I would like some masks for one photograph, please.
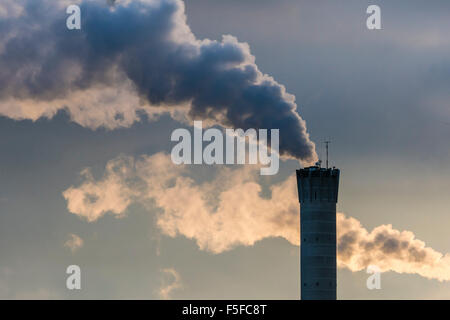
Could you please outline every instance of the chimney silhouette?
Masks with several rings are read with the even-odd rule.
[[[337,279],[336,260],[336,205],[338,198],[339,180],[340,170],[335,168],[321,168],[319,161],[315,166],[297,170],[297,180],[299,200],[301,208],[301,218],[300,222],[301,232],[301,300],[336,300]]]

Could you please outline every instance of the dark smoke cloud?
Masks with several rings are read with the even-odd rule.
[[[177,105],[190,103],[189,114],[191,118],[211,120],[219,124],[236,128],[280,128],[280,154],[308,161],[316,160],[315,147],[309,138],[305,123],[296,111],[294,97],[286,93],[284,87],[268,76],[261,73],[255,63],[247,44],[238,42],[233,36],[224,36],[222,41],[197,40],[187,25],[184,13],[184,3],[178,0],[136,1],[108,1],[109,6],[103,1],[81,1],[82,30],[68,30],[65,26],[65,7],[52,1],[20,1],[24,5],[21,15],[5,19],[0,26],[0,112],[7,115],[5,104],[7,99],[43,101],[66,98],[74,91],[85,90],[101,85],[113,86],[126,81],[132,80],[133,89],[145,102],[155,106]]]

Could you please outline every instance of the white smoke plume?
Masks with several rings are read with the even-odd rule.
[[[450,281],[450,254],[443,254],[431,248],[426,246],[425,242],[415,238],[415,234],[410,231],[400,231],[393,228],[391,224],[378,226],[369,232],[364,228],[358,220],[339,213],[337,219],[338,229],[338,266],[345,267],[353,271],[358,271],[366,268],[370,265],[377,265],[381,271],[394,271],[398,273],[409,273],[418,274],[426,278],[435,279],[442,281]]]
[[[311,162],[317,159],[314,143],[309,139],[305,123],[296,110],[295,97],[287,93],[284,86],[259,70],[248,44],[240,42],[232,35],[225,35],[221,41],[196,38],[187,24],[183,0],[154,0],[116,1],[94,0],[78,1],[81,12],[81,30],[68,30],[66,26],[66,1],[40,0],[1,0],[0,14],[5,16],[0,22],[0,114],[15,119],[37,119],[41,117],[52,117],[58,110],[65,109],[73,121],[90,128],[104,127],[111,129],[130,126],[148,113],[151,119],[155,114],[169,112],[181,107],[190,119],[201,119],[223,126],[246,129],[251,128],[280,129],[280,154]]]
[[[128,206],[134,202],[163,209],[157,216],[157,223],[164,234],[174,237],[180,234],[195,240],[201,249],[217,253],[229,250],[237,245],[252,245],[257,241],[270,237],[285,237],[291,242],[298,244],[299,225],[298,202],[284,199],[295,199],[295,182],[292,178],[282,184],[272,187],[272,197],[267,199],[260,197],[261,187],[256,181],[259,171],[249,166],[236,170],[222,168],[211,181],[197,183],[191,176],[187,166],[174,165],[168,155],[159,153],[150,157],[146,156],[136,159],[123,156],[108,162],[104,177],[98,181],[94,180],[88,169],[82,172],[85,181],[81,186],[68,188],[63,194],[68,204],[68,210],[90,221],[95,221],[105,214],[110,213],[119,217],[124,215]]]
[[[157,212],[157,224],[163,234],[173,237],[180,235],[196,241],[199,248],[217,254],[241,245],[250,246],[263,239],[273,237],[282,237],[294,245],[299,245],[300,233],[299,225],[300,216],[295,177],[291,176],[281,183],[272,185],[270,198],[261,196],[262,187],[258,182],[258,169],[252,166],[247,166],[234,169],[222,167],[212,180],[204,182],[195,181],[188,167],[174,165],[167,154],[159,153],[152,156],[144,156],[138,159],[122,156],[108,162],[104,175],[101,179],[95,180],[87,169],[83,173],[85,180],[80,186],[73,186],[63,192],[69,211],[89,221],[95,221],[107,213],[120,217],[127,215],[127,207],[134,202],[140,203]],[[338,212],[337,220],[338,240],[338,265],[354,271],[361,270],[372,264],[379,266],[382,271],[394,271],[400,273],[411,273],[442,281],[450,281],[450,254],[444,255],[426,246],[424,242],[414,238],[413,232],[396,230],[390,225],[382,225],[369,232],[355,219]]]

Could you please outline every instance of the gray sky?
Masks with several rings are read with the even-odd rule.
[[[444,254],[450,251],[448,232],[450,224],[450,184],[450,37],[450,4],[446,1],[377,1],[381,8],[382,30],[370,31],[365,28],[366,11],[369,1],[348,1],[337,4],[333,1],[186,0],[187,23],[197,38],[220,40],[223,34],[230,34],[249,44],[259,70],[270,75],[296,97],[297,111],[303,119],[320,156],[324,151],[320,141],[331,139],[331,162],[342,170],[338,210],[357,219],[369,231],[380,225],[391,224],[397,230],[409,230],[429,247]],[[0,185],[0,298],[117,298],[160,299],[161,290],[174,280],[173,270],[179,278],[180,286],[170,291],[170,298],[181,299],[299,299],[299,248],[283,238],[267,238],[248,246],[241,245],[217,254],[199,249],[197,242],[182,235],[168,236],[157,224],[159,209],[140,202],[132,203],[120,218],[108,213],[94,222],[89,222],[70,212],[62,192],[85,181],[79,172],[90,167],[95,180],[101,180],[108,162],[122,154],[136,157],[171,151],[170,134],[174,129],[187,126],[166,115],[152,122],[145,119],[116,130],[92,129],[74,122],[68,111],[60,110],[51,119],[43,118],[36,121],[14,119],[13,113],[0,109]],[[354,272],[347,269],[338,269],[338,299],[450,299],[450,283],[422,277],[418,274],[382,273],[382,290],[367,290],[365,270]],[[71,264],[80,265],[82,272],[82,290],[67,291],[65,268]],[[282,181],[292,174],[297,165],[294,160],[281,162],[281,171],[273,180]],[[84,240],[82,247],[72,252],[64,245],[72,233]],[[211,179],[211,168],[193,168],[199,182]],[[7,28],[1,20],[5,18],[0,15],[0,28]]]

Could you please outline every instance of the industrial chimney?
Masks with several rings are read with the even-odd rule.
[[[339,169],[334,168],[321,168],[320,160],[315,166],[308,167],[303,169],[297,170],[297,179],[299,199],[301,207],[301,295],[301,300],[336,300],[337,277],[336,262],[336,205],[338,198],[339,179],[340,173]]]

